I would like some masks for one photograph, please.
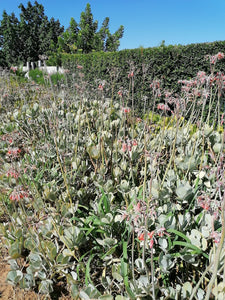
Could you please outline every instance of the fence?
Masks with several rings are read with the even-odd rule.
[[[43,64],[41,60],[38,60],[37,67],[36,64],[33,62],[27,62],[26,66],[23,66],[22,70],[25,72],[29,72],[32,68],[33,69],[37,68],[47,73],[48,74],[53,74],[58,72],[58,73],[62,74],[66,71],[63,68],[55,66],[47,66],[44,60]]]

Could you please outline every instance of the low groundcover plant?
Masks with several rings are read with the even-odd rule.
[[[82,67],[78,65],[76,74],[68,78],[69,89],[65,84],[51,88],[28,83],[19,84],[5,76],[0,77],[1,117],[0,122],[1,167],[0,184],[1,188],[0,205],[1,212],[5,217],[0,227],[4,243],[9,252],[11,269],[7,278],[9,282],[24,289],[36,289],[40,293],[52,295],[57,285],[61,284],[63,293],[68,293],[75,299],[191,299],[224,299],[224,263],[224,209],[225,205],[224,154],[224,118],[222,110],[225,77],[222,73],[214,74],[213,65],[225,56],[221,53],[209,58],[212,69],[210,76],[200,71],[194,79],[180,81],[181,95],[162,90],[159,79],[151,82],[150,86],[153,90],[152,108],[141,116],[136,114],[132,100],[132,93],[123,93],[122,88],[110,98],[104,96],[109,86],[105,81],[96,82],[96,86],[89,86],[82,75]],[[127,79],[131,81],[132,90],[136,71],[131,71]]]

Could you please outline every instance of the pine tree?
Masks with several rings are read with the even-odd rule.
[[[105,18],[99,31],[97,31],[98,27],[98,21],[94,21],[93,15],[91,11],[91,7],[89,3],[86,6],[85,11],[81,13],[79,25],[72,17],[71,19],[69,28],[62,34],[58,41],[58,46],[60,50],[66,52],[73,53],[80,49],[81,49],[83,53],[88,53],[92,51],[117,51],[120,44],[119,40],[123,37],[124,27],[121,25],[117,31],[113,34],[110,33],[109,26],[109,18],[107,17]]]
[[[91,12],[91,8],[89,3],[88,3],[84,12],[81,13],[79,25],[80,29],[78,33],[78,48],[83,50],[84,53],[88,53],[94,50],[94,42],[96,33],[98,26],[98,21],[93,21],[93,15]]]
[[[4,58],[4,64],[3,62],[1,63],[5,65],[12,64],[16,63],[17,59],[17,57],[20,58],[20,54],[19,50],[20,50],[19,28],[19,22],[14,13],[10,15],[7,14],[6,11],[3,11],[3,18],[1,22],[0,31],[0,45],[2,57]]]

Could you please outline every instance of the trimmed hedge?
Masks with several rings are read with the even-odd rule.
[[[113,81],[115,94],[121,87],[128,90],[131,90],[130,80],[128,78],[128,74],[134,70],[134,98],[136,107],[142,108],[142,96],[145,95],[150,99],[151,93],[150,84],[153,79],[157,79],[161,80],[161,86],[166,89],[178,92],[180,87],[177,80],[184,79],[189,79],[195,77],[198,71],[204,71],[210,74],[210,66],[209,59],[206,58],[207,55],[213,55],[219,52],[225,52],[225,41],[217,41],[212,43],[201,43],[197,44],[169,46],[161,45],[160,47],[148,48],[141,48],[129,50],[124,50],[110,53],[100,52],[95,52],[88,54],[62,54],[61,58],[63,67],[70,70],[72,73],[76,73],[77,65],[82,65],[86,80],[91,84],[96,85],[96,80],[104,79],[110,85]],[[221,71],[225,69],[225,58],[216,64],[216,71]],[[111,96],[111,89],[108,96]]]

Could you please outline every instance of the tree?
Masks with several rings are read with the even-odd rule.
[[[89,3],[88,3],[84,12],[81,13],[79,27],[80,25],[80,29],[78,33],[78,37],[77,41],[78,45],[78,48],[83,50],[84,53],[88,53],[95,49],[94,44],[95,37],[98,26],[98,21],[93,21],[93,15],[91,12],[91,8]]]
[[[78,50],[78,49],[82,49],[83,53],[88,53],[94,50],[97,51],[117,51],[120,44],[119,40],[123,37],[124,27],[121,25],[117,31],[113,34],[110,33],[109,28],[109,18],[107,17],[105,18],[99,31],[97,31],[98,27],[98,21],[94,21],[89,2],[86,6],[85,11],[81,13],[79,25],[72,17],[71,19],[69,28],[67,29],[59,39],[59,45],[63,51],[67,52],[72,53]]]
[[[49,51],[53,49],[56,49],[58,41],[58,37],[61,35],[65,28],[61,27],[59,20],[55,20],[54,18],[51,18],[49,22],[45,16],[45,18],[40,27],[39,39],[40,41],[39,48],[39,52],[42,54],[48,54]]]
[[[25,63],[27,61],[37,61],[40,55],[47,55],[53,46],[56,48],[58,41],[58,37],[63,33],[64,29],[60,24],[58,20],[55,21],[54,18],[48,19],[44,12],[44,7],[36,1],[33,6],[29,0],[26,8],[22,3],[18,6],[21,10],[19,21],[14,14],[8,15],[5,10],[3,13],[3,17],[0,23],[0,45],[1,53],[5,58],[5,63],[9,66],[21,62]]]
[[[77,45],[78,35],[79,30],[78,25],[74,18],[71,18],[70,22],[70,26],[67,29],[62,35],[58,37],[58,52],[75,53],[76,53],[77,49]]]
[[[34,6],[29,1],[26,9],[22,3],[19,7],[21,10],[20,18],[21,32],[22,37],[23,35],[24,45],[24,59],[27,60],[34,60],[34,61],[38,60],[39,55],[43,54],[47,54],[50,49],[50,43],[57,44],[58,37],[64,30],[64,28],[60,26],[59,20],[55,21],[53,17],[49,22],[47,17],[44,13],[44,7],[35,0]]]
[[[0,40],[1,56],[4,57],[4,64],[2,61],[2,65],[8,65],[10,63],[15,63],[17,59],[16,58],[21,55],[20,54],[20,49],[19,28],[19,22],[14,13],[10,15],[7,14],[6,11],[3,11],[3,18],[1,22],[0,31]]]

